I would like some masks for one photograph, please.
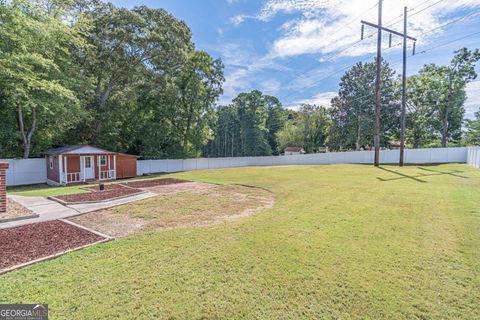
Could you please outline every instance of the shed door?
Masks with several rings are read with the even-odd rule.
[[[95,178],[94,165],[93,166],[94,162],[93,156],[84,156],[83,158],[82,156],[83,167],[82,165],[83,172],[82,176],[83,175],[85,179],[93,179]]]

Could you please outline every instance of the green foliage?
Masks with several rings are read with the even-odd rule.
[[[40,141],[47,144],[52,142],[59,132],[76,124],[81,111],[74,90],[81,78],[76,75],[78,69],[72,57],[73,48],[81,48],[85,44],[76,30],[64,23],[61,19],[62,12],[56,11],[57,7],[47,7],[48,1],[33,2],[20,0],[13,0],[7,4],[0,3],[1,26],[0,33],[0,86],[2,110],[6,118],[0,121],[10,120],[16,118],[18,135],[10,135],[9,139],[15,138],[23,144],[23,158],[29,158],[32,141]],[[10,148],[11,140],[2,144],[1,150],[8,154],[19,150]],[[40,150],[34,148],[34,154],[40,154]],[[60,121],[51,120],[57,116]],[[39,139],[35,137],[42,135]]]
[[[264,95],[258,90],[251,91],[253,92],[239,94],[233,101],[232,105],[219,107],[217,111],[217,122],[214,128],[214,139],[209,143],[207,154],[210,156],[263,156],[267,155],[278,154],[278,148],[276,135],[278,131],[282,129],[287,119],[287,112],[276,97]]]
[[[475,113],[475,119],[473,120],[467,120],[466,126],[467,130],[464,141],[465,144],[471,146],[480,146],[480,109],[479,111]]]
[[[375,62],[357,64],[342,76],[338,97],[332,100],[332,110],[305,105],[299,112],[285,110],[277,98],[255,91],[239,94],[229,106],[216,106],[224,80],[222,61],[194,48],[189,27],[165,10],[140,6],[127,10],[99,0],[14,0],[0,2],[0,157],[41,156],[46,149],[71,144],[91,144],[115,151],[137,154],[145,158],[186,158],[202,156],[248,156],[277,155],[287,146],[301,146],[308,152],[315,152],[327,145],[334,150],[360,149],[363,145],[373,145],[375,77]],[[480,51],[463,48],[456,52],[450,66],[425,65],[418,74],[408,79],[407,141],[409,146],[417,147],[456,144],[461,142],[466,84],[476,77],[475,67],[480,57]],[[381,146],[387,147],[398,140],[400,103],[398,82],[393,71],[386,62],[382,60],[382,91]],[[472,121],[468,128],[476,127]]]
[[[373,145],[375,110],[375,94],[376,62],[364,63],[359,62],[341,77],[339,95],[332,100],[332,121],[331,136],[329,145],[334,149],[339,150],[352,149],[359,150],[362,146],[369,145]],[[397,133],[399,126],[399,91],[394,77],[395,73],[386,61],[382,61],[381,75],[382,87],[381,114],[381,133],[380,142],[381,146],[388,146],[389,142],[389,138]]]
[[[409,82],[409,92],[408,96],[413,109],[409,115],[408,138],[414,147],[424,145],[436,139],[445,148],[449,142],[457,143],[461,140],[461,131],[464,113],[464,103],[466,99],[465,89],[468,82],[476,78],[475,66],[480,59],[480,53],[478,49],[471,51],[466,48],[456,51],[449,66],[438,66],[434,64],[425,65],[420,71],[418,75],[411,78]]]
[[[287,147],[301,147],[308,153],[314,153],[325,148],[328,141],[328,135],[331,124],[329,111],[325,107],[312,105],[302,105],[298,112],[294,113],[291,120],[288,121],[284,128],[277,133],[278,141],[280,150],[283,150]]]

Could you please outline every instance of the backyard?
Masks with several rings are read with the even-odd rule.
[[[48,303],[51,319],[167,319],[230,318],[297,319],[302,318],[361,319],[398,318],[411,319],[472,319],[478,317],[480,295],[480,171],[464,164],[397,167],[393,166],[339,165],[271,167],[253,167],[185,172],[166,176],[220,185],[229,195],[210,201],[197,195],[166,197],[152,206],[152,199],[119,207],[112,214],[129,214],[136,218],[154,219],[166,228],[151,228],[12,272],[0,276],[0,303]],[[236,219],[216,221],[211,213],[233,210],[228,205],[240,188],[256,187],[274,196],[275,204],[253,214]],[[20,195],[59,195],[84,191],[77,187],[44,189],[36,188],[13,188],[13,193]],[[191,218],[197,211],[216,223],[192,223]],[[179,202],[192,210],[175,210]]]

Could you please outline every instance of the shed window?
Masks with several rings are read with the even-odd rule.
[[[54,165],[53,161],[53,157],[49,157],[49,166],[50,170],[52,170]]]
[[[105,166],[107,163],[107,159],[105,155],[103,155],[99,157],[100,166]]]

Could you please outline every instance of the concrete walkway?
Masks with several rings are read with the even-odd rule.
[[[29,197],[14,195],[7,196],[40,216],[38,217],[29,219],[0,223],[0,229],[8,228],[23,225],[40,222],[61,219],[70,217],[94,211],[108,208],[141,200],[156,196],[154,193],[147,192],[141,194],[110,201],[88,204],[81,204],[65,206],[55,201],[47,199],[43,197]]]

